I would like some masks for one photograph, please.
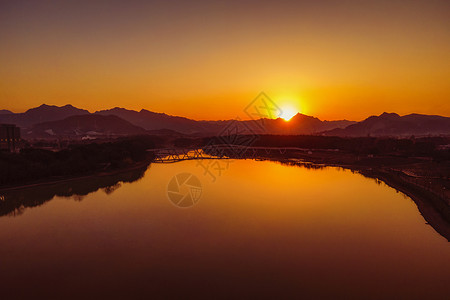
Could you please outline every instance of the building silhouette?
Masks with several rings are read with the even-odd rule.
[[[20,132],[20,128],[13,124],[0,124],[0,151],[5,151],[14,152],[18,150],[21,139]]]

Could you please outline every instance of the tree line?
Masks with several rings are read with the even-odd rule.
[[[154,148],[155,142],[153,138],[149,136],[143,136],[141,137],[125,138],[111,142],[108,142],[70,145],[66,148],[59,151],[54,151],[29,147],[21,149],[19,153],[14,153],[0,152],[0,185],[4,185],[22,183],[58,176],[69,176],[89,174],[101,171],[110,171],[125,168],[136,163],[152,159],[151,154],[146,149]]]

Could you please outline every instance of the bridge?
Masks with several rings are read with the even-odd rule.
[[[238,159],[242,158],[247,159],[253,159],[276,156],[283,156],[288,152],[302,152],[311,154],[313,150],[311,149],[292,147],[251,147],[239,145],[219,144],[217,145],[211,145],[195,148],[164,148],[152,149],[146,150],[155,154],[154,163],[172,163],[186,160],[205,159]],[[336,150],[327,150],[331,152]]]

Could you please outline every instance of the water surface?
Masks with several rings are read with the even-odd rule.
[[[54,198],[41,195],[54,193],[55,187],[49,187],[16,196],[14,206],[2,204],[4,214],[0,219],[0,287],[4,295],[66,297],[104,296],[112,298],[144,295],[152,297],[165,296],[206,296],[219,298],[231,295],[245,297],[296,295],[308,298],[368,298],[443,299],[449,297],[450,259],[450,244],[426,223],[411,199],[385,185],[346,170],[335,168],[311,169],[286,166],[269,161],[236,160],[213,182],[193,160],[170,164],[152,164],[143,175],[125,177],[124,182],[98,183],[88,180],[77,184],[76,192],[84,196],[68,196],[75,192],[73,187],[63,186]],[[167,185],[172,177],[185,171],[196,175],[202,183],[202,195],[196,206],[180,209],[167,199]],[[27,203],[19,207],[16,203]]]

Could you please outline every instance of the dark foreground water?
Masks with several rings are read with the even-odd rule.
[[[243,298],[271,298],[339,299],[448,299],[450,295],[450,243],[426,223],[412,200],[391,188],[360,175],[334,168],[312,169],[284,166],[273,162],[233,161],[214,182],[195,161],[151,165],[148,170],[130,172],[118,176],[85,180],[0,195],[0,274],[0,299],[19,298],[130,298],[191,297],[225,298],[232,296]],[[167,197],[167,185],[173,176],[185,172],[195,174],[202,184],[201,199],[191,208],[178,208]],[[190,192],[181,188],[180,193]]]

